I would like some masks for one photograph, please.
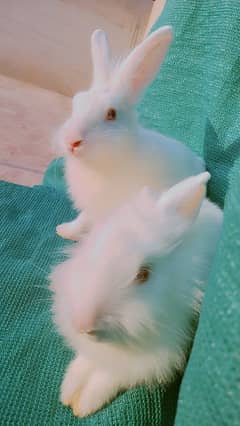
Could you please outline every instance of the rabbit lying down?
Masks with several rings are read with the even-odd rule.
[[[119,62],[113,61],[106,35],[103,31],[97,30],[93,33],[91,41],[92,60],[94,69],[92,86],[88,91],[78,93],[74,96],[71,116],[61,128],[58,133],[56,140],[60,152],[65,158],[65,173],[68,189],[76,209],[84,211],[75,220],[69,223],[62,224],[57,227],[57,233],[65,238],[78,240],[82,234],[113,209],[119,206],[131,196],[136,193],[145,185],[152,187],[159,192],[165,190],[186,177],[200,173],[204,170],[204,162],[182,143],[143,127],[139,124],[136,111],[136,105],[140,95],[156,74],[170,44],[172,37],[171,27],[167,26],[161,28],[154,32],[135,48],[126,58]]]
[[[50,277],[53,294],[53,304],[54,320],[60,332],[77,355],[67,369],[61,388],[61,400],[64,405],[71,406],[75,415],[82,417],[94,413],[116,396],[119,391],[144,383],[149,384],[156,381],[162,384],[169,382],[177,371],[183,369],[186,361],[186,353],[194,331],[191,326],[193,319],[197,317],[222,224],[222,210],[205,198],[206,183],[211,176],[206,172],[185,179],[160,195],[147,188],[143,189],[124,205],[116,210],[101,224],[95,225],[82,242],[76,243],[69,254],[69,258],[57,266]]]

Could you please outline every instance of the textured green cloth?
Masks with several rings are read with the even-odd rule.
[[[140,118],[148,126],[181,140],[205,158],[212,177],[209,187],[209,197],[223,207],[226,192],[224,228],[205,297],[199,326],[185,376],[180,391],[176,421],[176,426],[197,426],[227,425],[232,426],[240,424],[240,327],[239,323],[240,303],[240,175],[238,158],[240,149],[240,5],[239,0],[168,0],[165,10],[156,25],[172,24],[175,31],[175,41],[163,66],[161,72],[147,91],[139,107]],[[45,187],[28,188],[2,183],[0,187],[1,311],[1,362],[0,395],[1,401],[0,424],[5,425],[134,425],[172,425],[178,385],[174,384],[164,397],[160,386],[150,391],[143,387],[123,393],[101,412],[83,421],[74,418],[70,410],[61,406],[58,401],[58,392],[62,374],[71,354],[53,328],[50,315],[50,303],[46,277],[49,266],[55,262],[64,243],[54,232],[55,225],[64,220],[70,219],[73,212],[64,194],[61,161],[55,161],[50,167],[44,181]]]

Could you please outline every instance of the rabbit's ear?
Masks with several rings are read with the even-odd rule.
[[[173,186],[173,187],[161,196],[157,204],[159,208],[167,214],[177,216],[182,222],[191,224],[198,214],[203,200],[206,194],[206,185],[211,176],[207,171],[198,175],[190,177]]]
[[[123,87],[126,87],[127,92],[130,102],[135,102],[143,89],[149,84],[156,74],[164,58],[172,39],[172,31],[170,26],[165,26],[154,32],[133,50],[127,58],[122,64],[119,71],[120,72],[117,84],[119,89]]]
[[[98,29],[93,32],[91,39],[91,50],[93,66],[93,86],[101,86],[106,84],[108,80],[109,76],[110,67],[111,55],[110,49],[106,33],[102,30]]]

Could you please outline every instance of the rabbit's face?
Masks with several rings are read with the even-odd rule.
[[[149,36],[126,57],[121,61],[114,61],[106,34],[99,29],[94,32],[91,39],[91,51],[93,67],[93,78],[92,85],[89,91],[76,94],[73,100],[73,108],[72,115],[59,131],[60,146],[62,151],[71,155],[79,156],[89,162],[98,162],[106,158],[121,160],[121,153],[126,153],[126,149],[130,150],[138,139],[138,130],[135,110],[134,106],[142,92],[155,76],[171,42],[172,34],[170,27],[163,27]]]
[[[133,200],[113,214],[105,224],[93,229],[88,238],[80,245],[75,247],[70,259],[56,269],[53,279],[54,284],[56,320],[65,335],[74,343],[74,347],[81,345],[82,336],[95,341],[111,342],[116,344],[140,347],[155,345],[165,332],[170,336],[171,330],[167,330],[169,317],[173,319],[175,312],[175,294],[172,289],[173,271],[177,261],[181,266],[181,255],[178,260],[178,246],[191,226],[198,213],[205,191],[205,183],[209,178],[208,172],[201,175],[187,179],[169,190],[158,200],[154,194],[144,190]]]
[[[65,151],[71,155],[79,156],[89,160],[99,159],[99,157],[112,153],[119,154],[123,146],[126,147],[131,146],[135,139],[137,122],[135,112],[132,106],[122,97],[116,97],[111,89],[97,88],[93,87],[92,89],[86,92],[80,92],[74,96],[73,101],[72,115],[62,128],[60,134],[61,143]]]
[[[86,337],[92,341],[105,342],[128,346],[141,347],[156,343],[156,334],[159,327],[160,315],[159,302],[164,285],[159,283],[161,279],[160,271],[161,265],[160,257],[161,241],[158,245],[151,229],[143,229],[132,227],[120,220],[117,224],[115,218],[104,226],[91,233],[88,240],[84,242],[81,248],[74,249],[71,258],[64,264],[60,266],[59,273],[53,281],[59,281],[55,287],[56,296],[62,300],[62,308],[64,312],[64,331],[67,327],[67,333],[63,331],[73,344],[75,348],[81,345],[82,339]],[[130,214],[139,221],[134,212],[123,209],[122,214]]]

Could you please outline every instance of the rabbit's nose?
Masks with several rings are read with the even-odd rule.
[[[88,318],[87,314],[84,318],[80,318],[79,315],[79,314],[73,316],[73,325],[76,330],[81,334],[90,334],[94,332],[96,325],[96,320],[95,316],[91,317],[90,315]]]
[[[70,145],[70,150],[72,153],[79,147],[84,144],[84,141],[82,140],[76,140],[78,141],[70,142],[69,147]]]

